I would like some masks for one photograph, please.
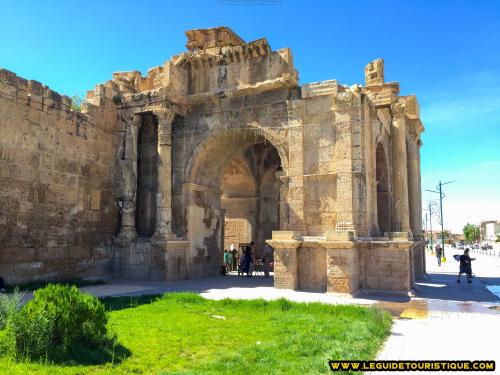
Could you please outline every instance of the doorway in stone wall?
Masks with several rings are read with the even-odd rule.
[[[216,264],[220,266],[223,260],[224,249],[229,250],[232,243],[238,251],[239,244],[255,242],[254,260],[258,261],[255,265],[258,271],[254,276],[263,276],[260,263],[266,241],[272,238],[272,231],[283,229],[283,202],[281,198],[282,183],[280,177],[283,173],[282,158],[277,148],[262,136],[252,134],[252,136],[238,134],[232,136],[229,142],[222,136],[214,137],[208,140],[196,150],[188,169],[190,176],[188,199],[187,230],[195,258],[193,262],[210,262],[214,256],[218,257]],[[234,271],[231,276],[238,275]]]

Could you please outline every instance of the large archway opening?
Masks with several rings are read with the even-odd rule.
[[[383,145],[379,142],[376,149],[376,178],[377,200],[377,213],[378,225],[381,235],[391,231],[390,204],[390,188],[388,170],[387,159]]]
[[[275,147],[263,135],[254,133],[248,134],[241,132],[227,137],[223,134],[212,136],[200,145],[194,152],[187,169],[186,199],[187,197],[187,231],[193,254],[197,257],[205,254],[205,259],[199,257],[199,262],[209,262],[212,270],[222,264],[224,249],[229,249],[232,243],[237,250],[239,244],[255,242],[254,260],[261,260],[266,241],[272,237],[272,231],[282,229],[281,219],[283,215],[280,211],[280,198],[282,183],[279,177],[287,167],[282,164],[283,147]],[[217,258],[215,264],[213,257]]]
[[[235,245],[247,242],[254,241],[256,245],[256,257],[260,258],[266,239],[271,239],[272,231],[279,229],[280,181],[275,172],[281,167],[281,161],[276,148],[268,143],[258,143],[238,151],[230,158],[222,172],[221,187],[222,192],[221,201],[221,206],[225,213],[224,232],[224,249],[229,249],[231,244]]]

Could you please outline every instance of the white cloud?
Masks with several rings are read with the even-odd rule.
[[[466,124],[466,127],[472,129],[478,125],[476,120],[490,117],[492,114],[500,112],[500,75],[495,72],[476,72],[457,81],[455,85],[444,87],[440,90],[421,94],[420,96],[423,104],[421,110],[421,114],[424,124],[435,126],[442,128],[455,127],[455,130],[463,130],[463,126],[457,127],[457,124]],[[496,119],[500,126],[500,115]]]

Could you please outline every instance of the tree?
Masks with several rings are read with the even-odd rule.
[[[76,95],[73,95],[71,99],[72,99],[71,109],[74,111],[81,112],[81,106],[83,102],[83,100],[79,95],[75,94]]]
[[[480,231],[479,227],[475,225],[468,223],[463,227],[463,232],[466,242],[474,242],[478,240]]]
[[[439,232],[438,237],[439,235],[439,238],[449,239],[450,237],[450,231],[446,230],[442,231],[444,232]]]

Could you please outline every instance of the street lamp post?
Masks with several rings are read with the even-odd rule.
[[[439,194],[440,202],[440,214],[441,234],[441,239],[442,245],[443,257],[445,257],[444,246],[444,228],[443,207],[443,199],[445,195],[442,191],[442,186],[446,184],[450,184],[456,181],[450,181],[442,183],[440,180],[439,183],[436,187],[437,191],[433,190],[425,190],[427,191]]]
[[[433,208],[436,203],[437,202],[431,201],[427,201],[428,206],[426,215],[426,231],[427,229],[427,223],[429,223],[430,229],[430,236],[429,235],[428,238],[428,246],[433,253],[433,235],[432,222],[433,214],[435,214],[435,212]],[[430,240],[429,241],[429,236],[430,238]]]

